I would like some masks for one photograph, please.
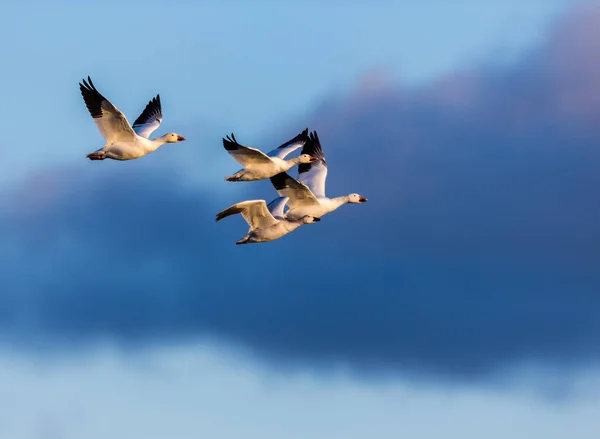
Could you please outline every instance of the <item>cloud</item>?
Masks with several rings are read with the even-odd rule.
[[[599,6],[588,6],[583,14],[578,8],[556,25],[544,46],[510,66],[476,66],[443,78],[420,89],[406,89],[378,71],[367,76],[350,96],[325,100],[304,123],[318,130],[330,168],[326,192],[331,196],[357,192],[369,198],[367,205],[345,206],[316,225],[308,225],[273,243],[239,247],[234,244],[247,230],[240,217],[215,224],[214,214],[236,201],[253,198],[273,199],[276,195],[268,182],[200,187],[183,184],[176,172],[158,163],[146,168],[115,166],[89,177],[69,169],[36,176],[9,202],[0,222],[3,243],[0,259],[4,271],[0,295],[0,330],[5,340],[25,344],[45,340],[84,346],[97,339],[109,338],[120,343],[139,345],[210,336],[240,344],[267,358],[309,364],[342,363],[356,369],[432,373],[451,378],[479,378],[525,361],[576,367],[598,361],[600,290],[600,101],[600,65],[594,58]],[[289,132],[305,128],[295,120]]]

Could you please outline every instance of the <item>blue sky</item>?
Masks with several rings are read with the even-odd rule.
[[[198,142],[184,149],[211,148],[205,144],[233,129],[250,142],[269,135],[283,122],[307,113],[326,96],[350,89],[359,76],[375,68],[388,68],[404,82],[420,84],[469,61],[484,59],[493,49],[495,61],[505,59],[538,41],[547,22],[569,2],[532,0],[526,5],[514,0],[484,4],[475,1],[463,2],[458,6],[439,1],[420,5],[385,1],[367,3],[313,2],[276,7],[274,2],[170,2],[107,2],[91,6],[72,2],[2,2],[0,18],[1,56],[6,59],[0,91],[5,101],[0,117],[12,125],[4,141],[17,146],[24,142],[22,133],[26,131],[28,148],[6,149],[12,170],[3,174],[3,181],[18,179],[25,170],[51,163],[78,162],[76,156],[102,143],[87,115],[82,112],[77,82],[89,74],[99,88],[131,119],[155,93],[161,93],[165,114],[165,129],[180,131],[194,129]],[[190,157],[184,152],[172,160],[177,164]],[[33,114],[52,117],[36,117],[34,131],[31,127]],[[40,156],[32,157],[31,148],[41,151]]]
[[[596,2],[514,1],[479,2],[402,2],[277,4],[269,2],[142,3],[107,2],[86,6],[71,2],[4,2],[0,7],[0,56],[3,60],[0,117],[6,127],[0,145],[0,264],[4,269],[0,286],[0,437],[19,439],[211,437],[236,438],[490,437],[596,438],[600,400],[598,371],[600,227],[598,200],[600,65],[594,62],[600,9]],[[239,168],[222,149],[220,138],[234,130],[240,142],[268,149],[307,127],[318,130],[329,165],[328,195],[358,192],[370,198],[367,205],[348,206],[271,244],[238,247],[233,244],[246,230],[240,218],[215,224],[214,213],[238,200],[276,196],[269,183],[227,184],[222,179]],[[76,86],[89,73],[98,89],[133,120],[152,96],[160,92],[165,118],[160,130],[179,132],[189,139],[132,162],[88,162],[83,156],[103,144]]]

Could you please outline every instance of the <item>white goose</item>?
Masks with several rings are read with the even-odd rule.
[[[105,145],[100,149],[85,156],[91,160],[102,160],[106,159],[123,160],[136,159],[154,151],[166,143],[177,143],[187,139],[175,133],[170,133],[152,140],[147,137],[160,126],[162,119],[162,112],[159,94],[151,100],[131,127],[124,114],[115,107],[112,103],[99,93],[88,75],[88,82],[84,79],[79,85],[86,106],[98,128],[106,141]]]
[[[301,164],[298,168],[298,181],[284,172],[277,174],[269,179],[280,196],[288,198],[287,204],[289,209],[285,214],[286,219],[296,220],[307,215],[320,217],[335,210],[346,203],[359,203],[368,202],[367,198],[355,193],[334,198],[328,198],[325,194],[325,183],[327,175],[327,165],[317,133],[313,130],[301,153],[308,154],[318,159],[315,163]]]
[[[274,200],[267,206],[265,200],[251,200],[238,203],[229,207],[216,215],[216,222],[228,216],[241,213],[243,217],[250,227],[246,236],[235,243],[238,244],[259,243],[275,240],[291,232],[302,225],[320,221],[320,218],[307,215],[296,220],[291,220],[284,218],[284,208],[287,198],[281,197]]]
[[[232,157],[245,168],[224,179],[227,181],[254,181],[269,178],[281,172],[286,171],[295,165],[315,161],[316,159],[307,154],[303,154],[297,157],[285,160],[285,157],[295,150],[303,146],[308,139],[308,127],[300,134],[267,154],[257,149],[242,145],[237,142],[233,133],[225,138],[223,138],[223,146]]]

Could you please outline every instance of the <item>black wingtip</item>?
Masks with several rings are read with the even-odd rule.
[[[324,154],[321,147],[320,142],[317,131],[313,130],[314,131],[310,133],[308,141],[304,145],[302,149],[301,154],[307,154],[318,159],[324,166],[328,166],[327,165]],[[313,165],[319,164],[315,162],[313,163],[303,163],[298,166],[298,173],[302,173],[310,171]]]
[[[97,90],[91,79],[91,78],[88,74],[87,81],[87,83],[85,79],[83,79],[83,82],[88,89],[92,91],[96,91],[97,93]]]
[[[105,99],[103,95],[98,92],[93,83],[89,75],[88,74],[87,82],[85,78],[80,85],[80,91],[84,100],[86,106],[88,110],[93,118],[98,118],[102,116],[102,103]]]
[[[216,215],[215,220],[217,222],[221,220],[227,216],[225,215],[228,210],[229,209],[226,209],[220,212]]]
[[[89,75],[88,77],[88,81],[87,80],[86,82],[86,78],[83,78],[81,82],[79,82],[80,89],[83,91],[84,89],[87,90],[93,90],[91,86],[90,86],[88,82],[89,80],[91,82]]]
[[[235,138],[234,134],[232,133],[231,135],[227,135],[223,140],[223,145],[225,149],[229,151],[236,150],[239,144]]]
[[[143,124],[147,123],[154,118],[157,120],[162,121],[162,111],[160,99],[160,95],[158,94],[150,100],[140,115],[134,122],[133,127],[136,127]]]
[[[287,186],[286,181],[289,177],[286,172],[282,172],[280,173],[275,175],[269,178],[272,184],[276,190],[281,190],[286,188]]]
[[[316,130],[314,130],[310,133],[309,137],[314,143],[320,147],[320,142],[318,136],[318,134]]]
[[[305,143],[310,140],[309,139],[308,132],[308,128],[306,128],[306,129],[296,136],[278,147],[277,149],[285,148],[293,143],[299,142],[303,142]]]

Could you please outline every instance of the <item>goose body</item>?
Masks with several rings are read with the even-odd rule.
[[[278,239],[303,225],[320,221],[319,217],[305,216],[295,220],[291,220],[284,217],[283,211],[287,198],[281,197],[272,201],[268,207],[264,200],[251,200],[238,203],[231,206],[216,215],[216,222],[222,219],[235,214],[241,214],[250,227],[248,233],[235,244],[259,243],[272,241]]]
[[[307,215],[320,217],[337,209],[341,206],[348,203],[359,203],[368,202],[367,198],[355,193],[334,198],[330,198],[325,195],[325,185],[327,174],[327,165],[317,133],[314,131],[309,137],[303,148],[302,153],[308,154],[318,160],[307,164],[301,164],[298,169],[298,179],[294,179],[285,172],[279,173],[269,179],[280,196],[288,198],[287,204],[289,209],[285,214],[286,219],[295,220]]]
[[[96,125],[106,141],[103,147],[85,156],[91,160],[102,160],[106,159],[121,160],[130,160],[139,158],[152,152],[167,143],[177,143],[185,140],[185,138],[175,133],[170,133],[154,139],[148,139],[149,135],[159,127],[162,121],[162,110],[159,94],[149,102],[132,127],[123,113],[118,109],[96,89],[88,75],[88,79],[79,84],[81,93],[85,104]]]
[[[301,155],[290,159],[286,159],[287,155],[304,145],[308,139],[308,129],[306,129],[298,135],[267,154],[257,149],[242,145],[237,142],[233,133],[225,138],[223,138],[223,145],[225,149],[243,168],[234,174],[225,178],[226,181],[255,181],[269,178],[281,172],[285,172],[295,165],[303,163],[309,163],[317,160],[306,154]]]

